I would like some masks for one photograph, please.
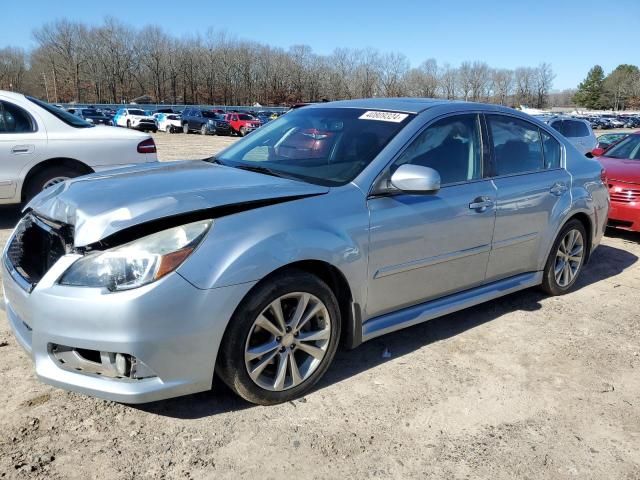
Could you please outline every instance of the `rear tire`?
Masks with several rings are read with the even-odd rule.
[[[554,243],[545,266],[541,288],[548,294],[553,296],[562,295],[570,291],[575,284],[583,268],[587,253],[588,243],[585,228],[580,221],[573,219],[568,222],[561,230]]]
[[[77,177],[89,173],[86,171],[82,171],[81,169],[68,166],[56,166],[48,168],[39,172],[30,178],[24,190],[23,197],[26,203],[39,193],[46,188],[69,179]]]
[[[219,377],[239,396],[252,403],[263,405],[270,405],[289,401],[306,394],[324,374],[334,358],[340,337],[341,323],[340,313],[335,295],[325,283],[315,276],[299,270],[290,270],[276,275],[254,288],[241,303],[232,317],[222,340],[216,370]],[[279,323],[274,304],[280,310],[282,321]]]
[[[201,135],[207,135],[207,129],[206,124],[203,124],[201,127],[200,131]]]
[[[186,123],[182,125],[183,132],[184,134],[188,134],[189,132],[189,128],[187,123]]]
[[[130,129],[131,128],[131,124],[130,120],[127,120],[126,123],[126,128]]]

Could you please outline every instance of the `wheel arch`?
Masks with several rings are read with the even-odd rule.
[[[579,221],[583,226],[585,230],[586,234],[587,247],[586,251],[585,260],[585,265],[589,261],[591,253],[593,238],[594,227],[593,222],[589,215],[584,212],[577,212],[572,215],[565,220],[561,226],[560,230],[569,222],[574,219]]]
[[[325,283],[332,291],[337,299],[342,322],[340,343],[344,348],[353,349],[362,343],[362,322],[360,305],[354,301],[353,293],[346,276],[341,270],[327,261],[315,259],[308,259],[295,261],[281,266],[272,271],[255,284],[243,298],[236,309],[259,287],[276,276],[288,271],[301,271],[317,277]]]
[[[66,167],[73,168],[85,174],[94,173],[94,170],[89,166],[83,162],[78,160],[66,157],[55,157],[40,162],[32,166],[24,177],[24,181],[22,182],[20,195],[21,201],[25,202],[25,193],[31,180],[38,174],[50,168],[61,167]]]

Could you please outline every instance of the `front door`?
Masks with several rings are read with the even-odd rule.
[[[47,140],[46,133],[43,128],[39,128],[34,118],[22,108],[8,101],[0,101],[0,199],[13,199],[17,193],[17,186],[23,170],[36,162],[43,155]]]
[[[435,194],[415,195],[402,193],[369,199],[370,221],[369,287],[366,314],[369,318],[476,286],[484,282],[494,226],[496,190],[491,180],[483,178],[483,150],[479,115],[472,114],[448,116],[430,125],[417,136],[394,163],[392,170],[403,164],[413,164],[431,167],[440,173],[443,187]]]

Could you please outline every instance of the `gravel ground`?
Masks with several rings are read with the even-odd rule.
[[[529,290],[374,340],[352,351],[340,352],[327,375],[310,395],[297,401],[274,407],[253,407],[237,399],[220,384],[211,392],[135,407],[72,394],[37,382],[29,359],[11,336],[4,314],[0,309],[0,477],[57,479],[206,478],[338,478],[517,478],[640,479],[640,319],[637,312],[640,295],[640,235],[611,231],[593,257],[573,294],[549,299],[536,290]],[[160,159],[197,158],[209,155],[234,139],[227,138],[157,134]],[[0,208],[0,246],[5,240],[19,213],[15,208]]]

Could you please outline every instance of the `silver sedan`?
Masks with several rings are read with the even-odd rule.
[[[602,236],[610,203],[599,163],[580,154],[563,136],[542,122],[510,109],[488,105],[420,99],[373,99],[317,104],[291,111],[205,161],[147,165],[73,179],[45,190],[28,205],[5,250],[2,263],[7,315],[15,336],[32,357],[38,377],[51,385],[121,402],[146,402],[210,389],[215,374],[250,403],[272,404],[290,400],[309,391],[328,369],[340,343],[351,349],[372,338],[529,287],[540,286],[552,296],[569,292]]]

